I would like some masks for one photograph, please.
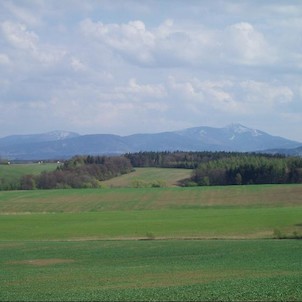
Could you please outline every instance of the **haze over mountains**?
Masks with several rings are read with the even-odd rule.
[[[176,131],[156,133],[152,134],[135,134],[127,136],[123,136],[108,134],[102,134],[80,135],[74,132],[62,131],[55,131],[47,133],[28,135],[14,135],[0,138],[0,157],[11,160],[22,159],[22,160],[61,159],[68,158],[72,156],[84,154],[97,155],[121,154],[129,152],[150,151],[223,151],[254,152],[270,150],[268,151],[272,153],[281,153],[295,155],[302,155],[302,143],[271,135],[262,131],[249,128],[239,124],[232,124],[222,128],[216,128],[203,126]]]

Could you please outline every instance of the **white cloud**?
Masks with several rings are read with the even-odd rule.
[[[126,24],[105,24],[98,22],[93,22],[90,20],[86,20],[81,23],[81,29],[84,34],[98,39],[99,43],[103,43],[121,55],[127,60],[141,64],[158,66],[160,65],[164,66],[177,65],[185,63],[195,64],[199,65],[198,60],[203,60],[210,55],[206,54],[209,50],[213,51],[218,44],[215,39],[215,35],[211,32],[201,27],[195,28],[183,28],[176,26],[172,20],[168,19],[157,27],[148,29],[142,21],[131,21]]]
[[[251,24],[246,22],[243,22],[232,25],[226,29],[225,33],[226,33],[224,45],[225,45],[228,51],[224,54],[229,56],[231,61],[246,64],[254,64],[269,63],[273,63],[276,59],[275,55],[273,51],[266,40],[263,34],[256,30]]]
[[[267,83],[250,80],[239,83],[242,88],[243,88],[245,97],[244,96],[244,101],[249,103],[256,104],[260,107],[261,106],[262,108],[269,107],[280,104],[287,104],[291,102],[293,98],[294,94],[292,90],[288,87],[281,85],[274,85]]]
[[[7,65],[11,63],[11,62],[8,55],[4,54],[5,53],[0,53],[0,64],[3,65]]]
[[[152,62],[152,57],[150,52],[154,46],[154,35],[150,32],[146,30],[145,25],[142,21],[131,21],[126,24],[104,24],[100,22],[92,22],[89,18],[81,22],[81,30],[83,34],[97,38],[99,42],[107,45],[113,49],[119,52],[124,56],[129,58],[131,60],[138,60],[138,62],[145,64]]]
[[[5,9],[7,9],[15,18],[23,23],[31,25],[36,25],[40,23],[40,21],[39,14],[38,14],[34,12],[36,10],[31,10],[31,11],[27,8],[23,6],[17,5],[14,2],[10,1],[4,1],[3,4]]]
[[[185,106],[188,106],[192,111],[197,110],[207,110],[210,108],[223,112],[230,112],[239,114],[242,111],[241,104],[237,102],[233,97],[232,92],[232,87],[235,85],[230,81],[202,81],[196,78],[188,79],[184,81],[177,81],[175,78],[171,77],[169,79],[169,85],[171,90],[171,94],[174,95],[182,100]]]
[[[63,58],[66,53],[67,52],[57,47],[50,45],[44,45],[40,43],[38,35],[34,32],[27,29],[27,27],[23,24],[6,21],[1,24],[1,28],[4,36],[13,48],[28,52],[32,58],[44,64],[55,64]],[[24,53],[21,54],[24,55]]]
[[[161,84],[151,85],[153,84],[143,84],[141,85],[137,83],[136,79],[132,78],[133,79],[130,79],[127,86],[118,87],[116,88],[116,92],[121,93],[125,95],[125,98],[130,98],[134,96],[140,98],[145,98],[143,97],[152,98],[161,98],[167,95],[164,86]]]
[[[239,117],[242,115],[247,115],[264,112],[275,110],[276,112],[284,110],[284,106],[290,104],[293,100],[294,96],[294,92],[287,86],[251,80],[245,81],[233,81],[229,80],[217,81],[202,80],[195,78],[191,78],[184,80],[178,80],[173,77],[169,77],[168,84],[170,95],[182,102],[182,106],[188,106],[192,111],[197,110],[203,110],[205,111],[214,109],[218,112],[224,112]]]
[[[197,99],[200,101],[204,100],[203,99],[203,95],[201,91],[196,91],[196,90],[193,84],[190,80],[181,81],[177,81],[173,76],[170,76],[168,80],[168,84],[171,91],[176,94],[177,98],[181,98],[185,101],[189,99]]]
[[[85,71],[87,68],[84,63],[81,62],[81,60],[75,57],[72,57],[70,60],[70,64],[74,71]]]
[[[211,62],[215,64],[222,61],[239,64],[259,64],[272,63],[276,60],[276,56],[266,40],[263,34],[255,29],[250,23],[245,22],[237,23],[220,30],[213,30],[200,25],[179,26],[170,18],[155,28],[147,29],[143,21],[131,21],[126,24],[104,24],[100,22],[94,22],[88,19],[81,22],[81,30],[83,34],[94,39],[112,49],[127,60],[138,64],[154,66],[177,66],[186,64],[199,66]]]
[[[28,31],[25,25],[18,23],[8,22],[10,21],[6,21],[2,23],[2,30],[7,40],[14,46],[18,48],[24,49],[28,49],[32,51],[36,51],[37,47],[38,37],[34,32],[30,31]]]

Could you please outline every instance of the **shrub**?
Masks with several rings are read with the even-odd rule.
[[[165,181],[161,180],[155,180],[157,181],[153,181],[151,185],[151,187],[165,187],[167,186]]]
[[[147,232],[146,235],[147,239],[150,240],[154,240],[155,238],[155,237],[154,233],[150,232]]]
[[[183,182],[183,186],[188,187],[195,187],[199,185],[195,182],[191,180],[187,180]]]
[[[146,181],[138,180],[133,180],[131,183],[131,187],[136,188],[144,188],[148,187],[148,183],[144,182]]]

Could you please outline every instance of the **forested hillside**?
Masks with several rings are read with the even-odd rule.
[[[244,156],[232,156],[200,164],[194,171],[192,178],[193,182],[199,185],[225,185],[258,184],[272,184],[295,183],[302,183],[302,158],[285,158],[271,157],[256,155],[246,155]]]

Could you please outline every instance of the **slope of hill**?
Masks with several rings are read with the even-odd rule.
[[[135,134],[128,136],[123,136],[107,134],[81,135],[72,132],[58,131],[43,134],[27,135],[16,135],[3,138],[0,139],[0,157],[11,159],[53,159],[66,158],[80,154],[120,154],[129,152],[150,151],[233,151],[245,152],[260,151],[271,149],[288,149],[301,147],[302,143],[271,135],[256,129],[251,129],[239,124],[232,124],[223,128],[203,127],[197,127],[176,131],[151,134]]]
[[[302,146],[299,146],[301,147],[287,149],[281,148],[283,149],[274,149],[264,150],[263,152],[271,154],[283,154],[287,156],[302,156]]]

